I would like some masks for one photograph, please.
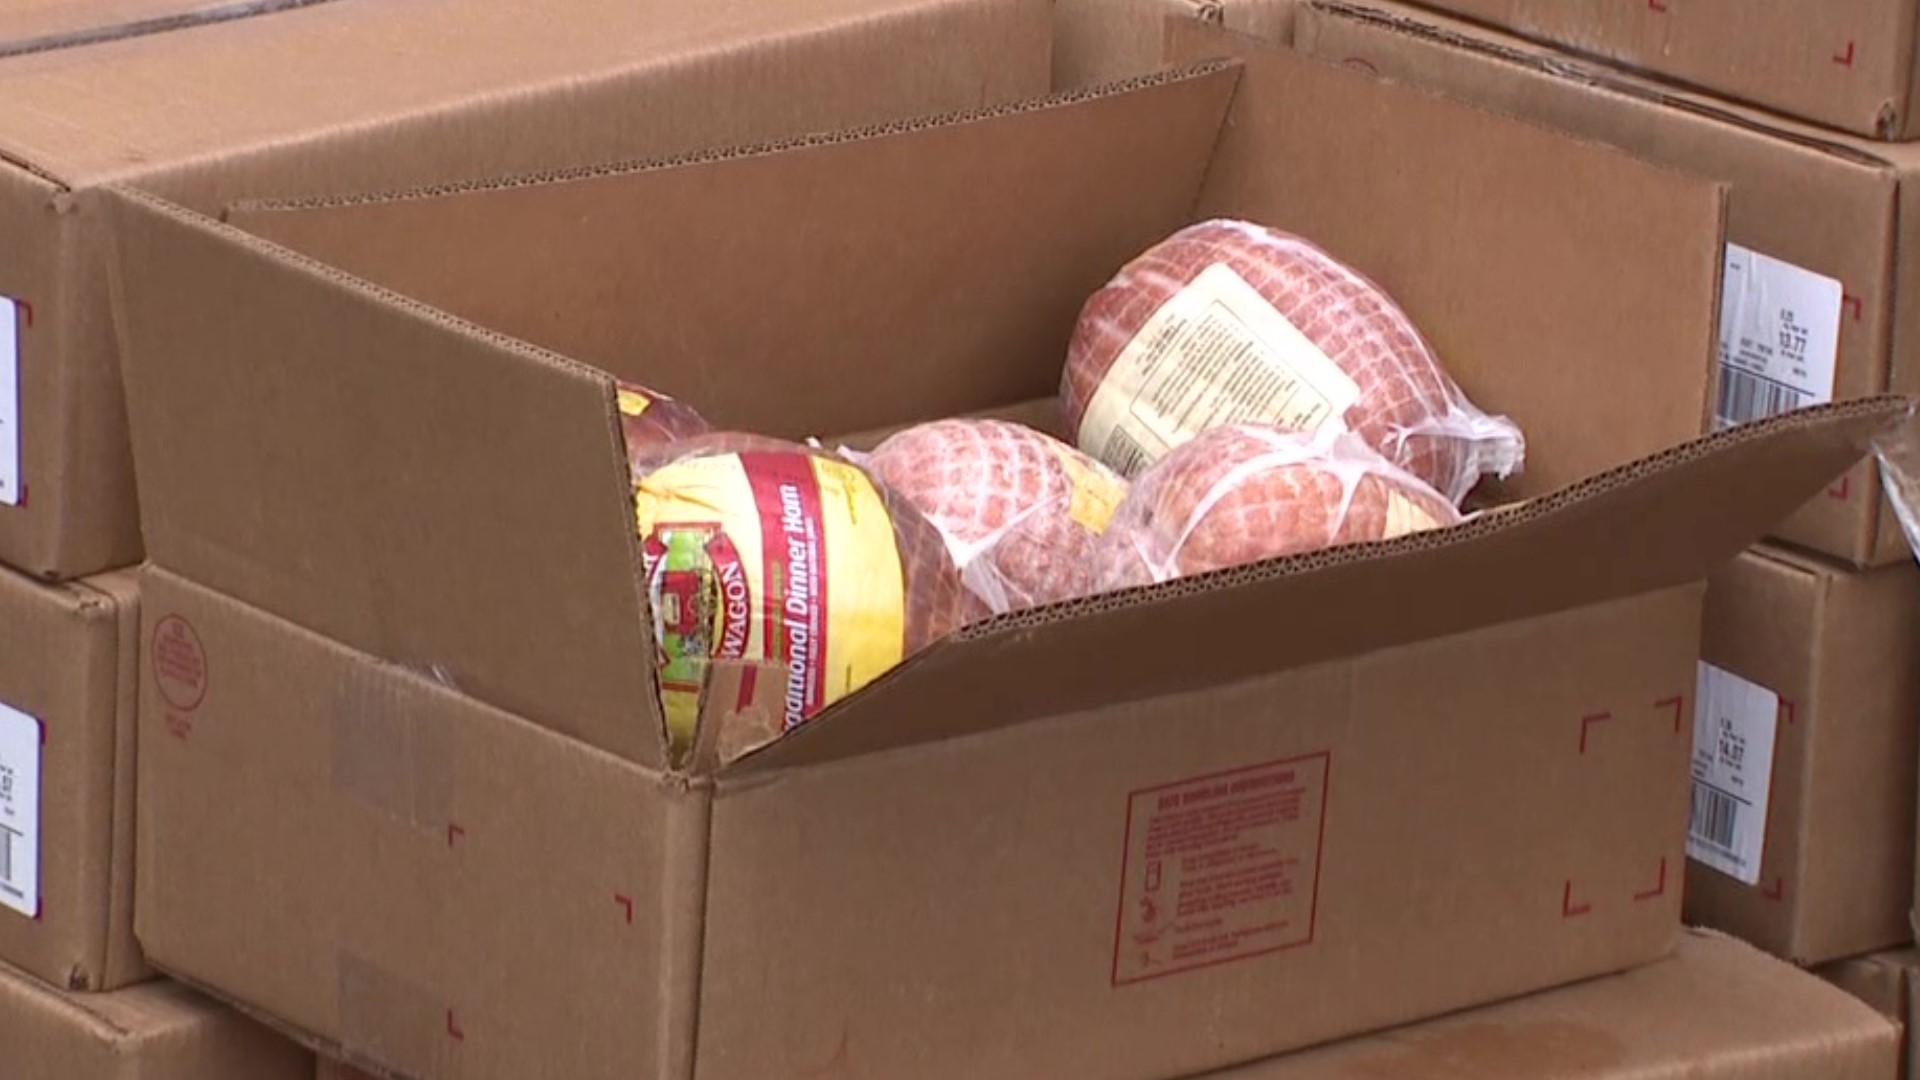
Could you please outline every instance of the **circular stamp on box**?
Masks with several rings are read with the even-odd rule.
[[[163,698],[172,708],[185,712],[197,709],[204,700],[208,683],[208,669],[205,651],[199,636],[190,623],[181,616],[169,615],[156,624],[151,645],[152,675]]]

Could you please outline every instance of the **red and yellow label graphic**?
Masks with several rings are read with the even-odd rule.
[[[672,464],[647,475],[636,487],[636,524],[644,541],[664,707],[671,737],[680,747],[690,744],[697,726],[708,658],[769,660],[787,667],[784,728],[790,730],[899,663],[905,654],[905,584],[893,523],[875,486],[858,467],[809,454],[772,452],[707,456]]]

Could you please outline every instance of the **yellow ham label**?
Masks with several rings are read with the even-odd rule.
[[[640,417],[654,404],[654,399],[647,395],[625,388],[621,388],[616,391],[617,408],[624,415],[630,417]]]
[[[670,734],[678,747],[690,745],[697,726],[708,659],[766,660],[788,668],[783,729],[790,730],[902,661],[905,643],[905,581],[891,518],[871,481],[858,468],[796,451],[701,457],[667,466],[645,477],[636,488],[636,524],[645,544],[663,703]]]
[[[1116,478],[1089,464],[1064,445],[1054,445],[1049,439],[1048,447],[1067,475],[1071,492],[1069,508],[1070,519],[1098,536],[1106,531],[1117,508],[1127,493],[1126,485]]]
[[[1411,533],[1435,529],[1442,527],[1440,522],[1418,504],[1396,490],[1389,490],[1386,511],[1386,521],[1382,539],[1389,540]]]

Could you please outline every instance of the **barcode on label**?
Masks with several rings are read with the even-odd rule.
[[[1122,477],[1134,477],[1150,464],[1146,450],[1122,428],[1115,427],[1109,431],[1098,457]]]
[[[1723,364],[1719,371],[1718,402],[1716,417],[1719,426],[1728,427],[1763,419],[1816,403],[1813,397],[1781,383]]]
[[[1690,822],[1690,834],[1695,841],[1715,847],[1730,855],[1735,854],[1734,844],[1738,817],[1742,808],[1737,799],[1710,786],[1696,782],[1693,786]]]

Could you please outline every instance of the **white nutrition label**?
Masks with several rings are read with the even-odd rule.
[[[20,506],[22,495],[19,374],[20,310],[16,302],[0,295],[0,505]]]
[[[41,727],[32,716],[0,703],[0,905],[32,918],[38,914],[39,886]]]
[[[1844,298],[1841,282],[1731,243],[1726,245],[1719,336],[1719,371],[1715,426],[1721,429],[1800,408],[1832,401]]]
[[[1361,394],[1352,378],[1230,266],[1215,262],[1160,306],[1123,350],[1091,398],[1081,425],[1080,444],[1124,476],[1131,476],[1201,432],[1228,424],[1258,420],[1309,433],[1342,419]]]
[[[1780,701],[1776,692],[1709,664],[1701,663],[1699,672],[1692,771],[1693,787],[1688,843],[1688,857],[1751,885],[1759,884]]]

